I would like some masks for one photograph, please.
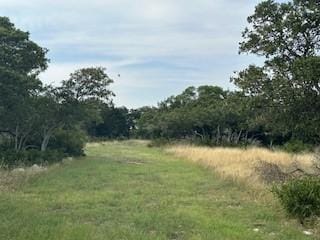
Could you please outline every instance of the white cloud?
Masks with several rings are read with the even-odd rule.
[[[116,78],[115,89],[119,94],[119,104],[126,104],[132,106],[157,102],[166,96],[181,90],[188,85],[213,84],[230,87],[229,78],[233,71],[244,65],[251,58],[242,58],[237,55],[238,42],[241,38],[241,33],[246,23],[246,18],[253,10],[254,5],[260,1],[234,0],[135,0],[34,0],[23,1],[19,0],[0,0],[0,15],[7,15],[20,28],[31,32],[31,37],[39,44],[50,49],[50,57],[52,61],[48,70],[41,76],[46,83],[57,82],[67,78],[70,73],[79,68],[87,66],[104,66],[108,68],[108,73]],[[149,98],[137,100],[142,90]],[[157,94],[152,93],[156,87]],[[122,78],[116,77],[119,72]]]

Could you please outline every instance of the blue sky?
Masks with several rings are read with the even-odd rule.
[[[31,0],[26,1],[18,0],[0,0],[0,15],[9,17],[18,27],[31,33],[31,38],[40,45],[49,49],[49,56],[51,60],[48,70],[40,76],[44,82],[58,84],[62,79],[66,79],[70,73],[79,68],[90,66],[105,66],[109,75],[116,82],[110,87],[116,94],[114,101],[118,106],[137,107],[148,105],[153,105],[171,95],[177,94],[190,85],[197,86],[206,84],[222,86],[226,89],[235,88],[229,81],[233,71],[242,69],[249,64],[258,61],[253,56],[238,55],[238,43],[241,39],[241,33],[246,25],[246,19],[254,10],[254,6],[260,1],[252,0],[100,0]]]

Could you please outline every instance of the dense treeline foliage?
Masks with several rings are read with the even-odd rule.
[[[101,121],[98,122],[94,121],[90,122],[87,128],[88,133],[90,137],[96,138],[111,139],[127,139],[132,137],[132,132],[135,127],[135,122],[136,116],[134,110],[129,110],[125,107],[117,107],[105,105],[101,107]]]
[[[240,44],[240,53],[251,53],[266,58],[263,66],[250,65],[247,69],[236,73],[230,80],[238,87],[239,91],[224,91],[220,88],[211,86],[191,87],[186,89],[182,94],[171,97],[160,103],[157,108],[141,108],[142,116],[139,121],[138,130],[139,135],[146,137],[185,138],[197,139],[212,144],[238,144],[239,142],[258,141],[266,145],[276,144],[299,145],[299,143],[320,144],[320,58],[319,54],[320,46],[320,6],[319,1],[296,0],[286,3],[278,3],[272,0],[267,0],[258,4],[253,15],[248,18],[249,27],[243,31],[243,40]]]
[[[263,66],[250,66],[233,78],[234,83],[247,95],[255,100],[257,107],[263,108],[261,115],[264,119],[265,126],[274,133],[278,133],[307,142],[318,143],[320,134],[320,67],[320,58],[319,54],[320,46],[320,6],[319,1],[312,0],[308,1],[297,0],[287,3],[279,3],[269,0],[258,5],[254,14],[248,18],[249,26],[243,33],[244,41],[240,43],[240,53],[252,53],[266,58]]]
[[[144,137],[151,138],[184,139],[212,145],[233,145],[243,143],[249,143],[255,139],[259,139],[268,142],[269,136],[261,131],[261,127],[258,122],[254,122],[253,119],[256,115],[250,104],[250,99],[240,92],[236,92],[224,91],[222,88],[213,86],[201,86],[197,88],[193,87],[187,88],[183,93],[169,98],[159,104],[157,108],[143,108],[141,117],[138,121],[136,135]]]
[[[130,111],[124,107],[118,108],[114,107],[111,99],[115,94],[109,90],[109,85],[113,82],[102,67],[93,67],[80,69],[71,74],[69,79],[62,81],[60,86],[43,85],[39,78],[39,74],[47,68],[49,61],[46,57],[48,50],[39,46],[29,39],[29,33],[18,29],[5,17],[0,17],[0,130],[0,164],[10,165],[40,163],[58,161],[67,156],[79,156],[83,154],[84,143],[88,140],[88,135],[92,137],[117,138],[129,138],[130,132],[134,127],[135,111]]]
[[[98,67],[81,69],[71,74],[69,79],[63,81],[60,87],[44,86],[37,76],[47,68],[48,61],[46,57],[47,49],[42,48],[29,39],[29,33],[17,29],[6,17],[0,17],[0,118],[0,161],[9,165],[21,162],[27,164],[33,162],[61,160],[64,155],[81,155],[86,138],[82,129],[86,123],[100,120],[101,104],[111,104],[110,99],[114,94],[107,88],[112,81],[105,72],[104,68]]]

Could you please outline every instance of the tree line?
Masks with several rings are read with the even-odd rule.
[[[138,122],[138,133],[146,137],[196,139],[212,144],[234,144],[256,142],[266,145],[281,145],[294,142],[315,145],[320,144],[320,58],[319,54],[320,46],[320,2],[315,0],[297,0],[281,3],[271,0],[261,2],[256,6],[254,14],[248,17],[248,26],[242,33],[243,40],[239,45],[239,53],[254,54],[265,59],[263,66],[251,65],[231,77],[231,81],[238,87],[236,91],[226,91],[218,87],[211,86],[189,87],[183,93],[169,98],[159,103],[158,107],[142,109],[142,115]]]
[[[102,67],[92,67],[80,69],[71,74],[69,78],[61,82],[60,86],[44,85],[39,78],[39,74],[47,68],[49,60],[46,56],[48,50],[39,46],[29,38],[29,33],[16,28],[7,17],[0,17],[0,136],[0,160],[8,165],[17,162],[27,163],[31,159],[46,160],[58,160],[67,155],[83,155],[83,147],[86,140],[86,126],[93,122],[99,123],[103,121],[101,113],[103,109],[113,109],[112,99],[114,95],[108,86],[113,82]]]
[[[233,91],[228,91],[216,86],[189,87],[180,94],[170,97],[159,103],[157,107],[144,107],[130,110],[125,107],[115,107],[112,101],[114,94],[109,88],[113,81],[102,67],[90,67],[77,70],[58,86],[44,85],[39,78],[39,74],[47,69],[49,61],[46,48],[41,47],[29,38],[29,33],[19,29],[6,17],[0,17],[0,161],[9,164],[19,162],[60,160],[65,156],[81,155],[88,137],[126,139],[124,138],[181,139],[211,145],[245,145],[257,143],[267,146],[276,145],[296,144],[320,145],[320,2],[315,0],[295,0],[281,3],[271,0],[266,0],[257,5],[253,14],[248,17],[248,27],[242,32],[243,40],[239,45],[239,52],[243,54],[254,54],[265,59],[262,65],[251,65],[239,72],[235,72],[231,79],[237,88]]]

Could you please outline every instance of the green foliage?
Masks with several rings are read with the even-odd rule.
[[[154,138],[156,139],[152,139],[148,144],[148,147],[160,147],[169,146],[167,145],[172,144],[172,140],[171,142],[170,139],[164,138]]]
[[[79,129],[74,129],[70,130],[59,130],[55,132],[51,142],[50,141],[49,149],[53,149],[62,152],[67,155],[72,156],[83,156],[84,154],[84,147],[87,141],[87,137],[84,131],[83,131]]]
[[[152,139],[157,138],[177,139],[191,142],[195,144],[210,145],[236,145],[248,143],[252,137],[256,135],[255,125],[250,126],[250,122],[254,114],[250,109],[248,103],[248,99],[243,93],[226,91],[219,87],[213,86],[201,86],[197,88],[190,87],[177,96],[173,96],[158,104],[158,108],[142,108],[140,111],[140,117],[137,122],[136,131],[136,135]],[[260,137],[264,136],[263,132]]]
[[[6,136],[14,137],[15,144],[14,145],[15,150],[22,150],[27,137],[31,129],[33,130],[34,124],[31,120],[34,117],[35,109],[33,105],[35,93],[41,90],[41,83],[38,77],[39,73],[47,68],[48,59],[46,57],[47,50],[39,46],[29,39],[29,33],[16,28],[7,17],[0,17],[0,105],[0,134],[6,134]]]
[[[105,104],[103,104],[100,111],[101,117],[101,122],[95,122],[89,123],[88,132],[91,137],[99,138],[120,139],[129,139],[130,131],[134,126],[133,120],[131,118],[131,112],[127,108],[123,107],[119,107],[119,108],[112,106],[111,107]]]
[[[296,140],[292,139],[284,144],[283,148],[284,150],[289,152],[296,153],[310,151],[312,150],[312,145],[308,144],[306,144],[302,141],[300,140]]]
[[[150,138],[187,139],[194,143],[209,145],[246,145],[253,142],[257,142],[267,146],[282,145],[292,138],[297,142],[290,142],[284,147],[289,151],[299,151],[308,149],[310,145],[320,144],[320,80],[319,76],[320,62],[319,58],[320,42],[320,6],[318,1],[308,1],[296,0],[282,3],[271,0],[266,0],[257,5],[254,14],[248,17],[248,26],[243,33],[243,40],[240,44],[240,53],[252,53],[266,58],[263,66],[251,65],[246,69],[237,73],[230,80],[237,85],[241,91],[230,92],[214,86],[189,87],[176,96],[172,96],[159,103],[158,108],[142,108],[135,133],[139,136]]]
[[[30,166],[34,164],[44,165],[53,163],[61,161],[66,155],[63,153],[57,150],[51,150],[43,151],[35,150],[31,149],[33,150],[26,150],[17,152],[15,151],[9,150],[1,151],[0,154],[0,162],[2,166],[5,166],[10,168],[22,165],[25,166]]]
[[[243,40],[240,44],[240,53],[251,53],[265,57],[265,63],[262,67],[250,66],[236,75],[232,80],[239,87],[251,98],[256,110],[260,112],[259,116],[263,119],[263,124],[271,134],[287,136],[291,135],[296,139],[315,144],[319,143],[320,112],[318,111],[320,102],[319,54],[320,46],[320,6],[318,1],[309,1],[295,0],[282,3],[271,0],[261,2],[257,5],[254,14],[248,17],[249,26],[243,31]]]
[[[81,129],[74,126],[83,126],[89,122],[101,120],[100,111],[100,104],[111,105],[111,98],[115,94],[107,87],[113,82],[102,67],[92,67],[80,69],[71,74],[69,79],[62,81],[62,85],[58,87],[48,86],[43,86],[38,75],[47,68],[48,60],[46,56],[48,50],[39,46],[29,38],[29,33],[16,28],[7,17],[0,17],[0,132],[2,156],[5,162],[12,161],[12,164],[30,162],[49,162],[49,158],[56,159],[55,154],[52,150],[61,152],[70,155],[82,155],[85,139],[84,135]],[[53,137],[55,142],[50,144]],[[36,150],[25,150],[31,148]]]
[[[319,42],[320,10],[319,1],[313,0],[299,0],[289,1],[281,3],[273,0],[265,0],[257,5],[254,14],[248,17],[249,26],[244,30],[243,35],[244,41],[240,43],[240,51],[243,52],[253,53],[261,56],[265,56],[270,64],[286,64],[298,57],[313,56],[320,48]]]
[[[320,217],[320,177],[306,177],[301,179],[296,179],[290,180],[281,185],[275,186],[274,185],[273,192],[279,199],[288,214],[299,219],[302,224],[306,219],[314,217]]]
[[[10,22],[9,18],[5,17],[0,17],[0,57],[0,67],[5,68],[12,71],[26,76],[28,74],[37,74],[46,69],[47,67],[48,60],[45,56],[48,50],[39,46],[34,42],[29,39],[29,33],[16,28],[13,23]]]
[[[105,71],[106,69],[102,67],[91,67],[89,68],[83,68],[78,70],[71,74],[69,79],[62,82],[62,86],[61,88],[63,97],[66,99],[79,101],[80,102],[84,102],[89,100],[92,101],[96,101],[109,102],[111,97],[115,94],[107,88],[113,81],[107,74]]]

